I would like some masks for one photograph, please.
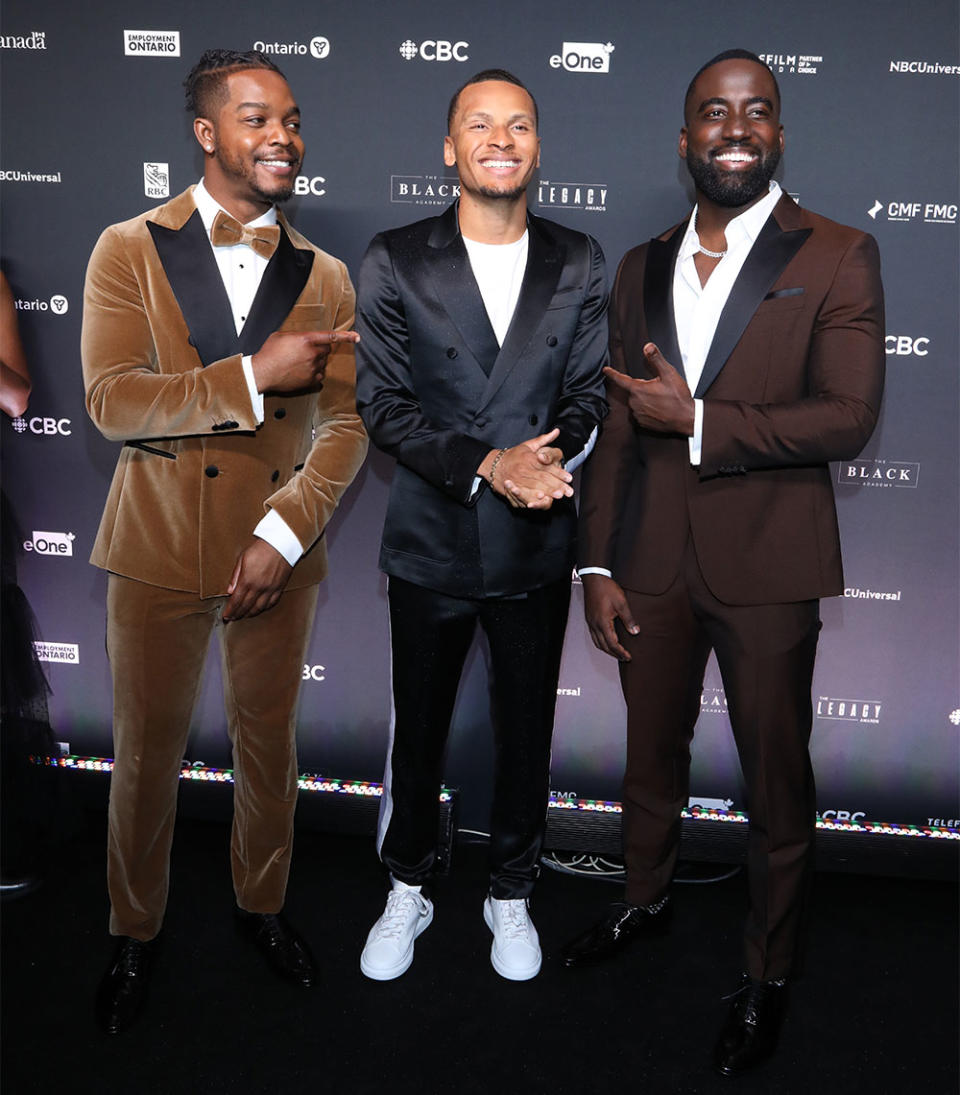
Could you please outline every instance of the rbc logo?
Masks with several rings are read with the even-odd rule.
[[[409,61],[418,56],[425,61],[447,62],[451,61],[462,62],[469,60],[468,52],[469,43],[465,41],[452,42],[445,40],[425,40],[418,44],[409,39],[400,44],[399,51],[404,59]]]

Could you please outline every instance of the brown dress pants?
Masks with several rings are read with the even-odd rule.
[[[304,657],[316,607],[317,586],[285,592],[276,606],[261,615],[224,624],[220,616],[226,597],[203,599],[194,594],[157,587],[110,573],[107,598],[107,646],[114,687],[114,763],[109,802],[108,885],[111,903],[110,933],[149,941],[159,932],[166,904],[179,775],[212,630],[219,632],[225,705],[234,766],[234,811],[231,844],[232,876],[238,906],[252,912],[277,913],[283,905],[290,860],[298,775],[295,739],[296,710]]]

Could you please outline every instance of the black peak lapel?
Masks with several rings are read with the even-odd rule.
[[[204,366],[239,352],[239,342],[228,297],[199,212],[195,211],[180,229],[169,228],[147,220],[147,227],[153,239],[159,259],[190,333],[190,339]]]
[[[552,237],[546,235],[533,218],[528,218],[529,235],[527,261],[521,289],[511,322],[491,373],[482,401],[484,405],[492,398],[518,361],[540,323],[556,289],[566,257],[565,248],[557,244]]]
[[[684,376],[684,370],[677,335],[673,301],[673,281],[676,258],[685,233],[685,222],[666,240],[653,239],[649,243],[644,274],[643,294],[644,298],[644,311],[649,339],[657,345],[665,359]]]
[[[315,256],[313,251],[295,248],[282,228],[278,245],[265,270],[249,314],[240,335],[241,352],[245,354],[257,353],[268,336],[279,329],[306,286]]]
[[[735,282],[723,309],[707,356],[695,396],[701,398],[719,374],[753,316],[758,306],[811,233],[810,228],[783,231],[772,214],[764,224]]]

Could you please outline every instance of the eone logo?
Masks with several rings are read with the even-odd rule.
[[[425,40],[418,44],[409,39],[400,44],[399,51],[402,57],[408,61],[418,57],[426,61],[450,62],[451,60],[462,63],[470,59],[467,53],[470,44],[465,41],[458,41],[454,43],[444,40]]]
[[[294,191],[295,195],[302,196],[311,195],[319,197],[326,193],[325,186],[326,178],[321,176],[310,177],[302,176],[298,176],[295,181]]]
[[[886,335],[886,355],[907,356],[928,356],[929,337],[912,338],[908,336]]]
[[[74,533],[39,531],[34,530],[33,539],[25,541],[23,545],[25,551],[51,556],[73,556],[73,549]]]
[[[563,67],[565,71],[589,74],[594,73],[608,73],[610,66],[610,54],[616,49],[612,43],[563,42],[562,54],[551,55],[549,65],[554,68]]]
[[[12,424],[16,432],[23,433],[28,430],[36,435],[51,435],[70,436],[72,432],[70,428],[71,420],[67,418],[56,419],[51,417],[41,417],[35,416],[28,420],[20,417],[13,419]]]
[[[305,664],[303,665],[302,680],[306,681],[309,680],[320,682],[325,680],[325,667],[322,665],[316,665],[312,666]]]

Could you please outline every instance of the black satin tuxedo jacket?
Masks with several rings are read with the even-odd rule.
[[[607,362],[607,292],[602,252],[594,239],[530,214],[528,260],[519,300],[502,348],[498,345],[462,242],[455,204],[442,215],[380,234],[371,243],[359,272],[357,322],[359,332],[357,405],[373,443],[397,459],[383,534],[380,565],[387,573],[431,589],[462,597],[504,596],[537,588],[570,572],[574,559],[576,519],[573,500],[556,503],[546,513],[513,509],[484,484],[474,492],[476,470],[490,449],[511,446],[558,426],[558,445],[568,459],[578,454],[606,412],[601,369]]]

